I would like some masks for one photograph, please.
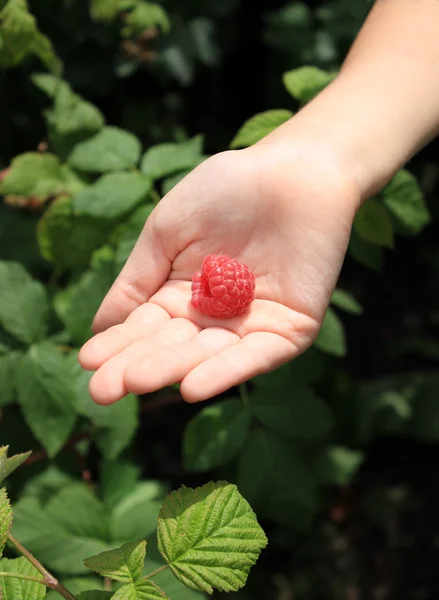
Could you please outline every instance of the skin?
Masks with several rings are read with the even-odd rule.
[[[355,213],[362,202],[385,185],[402,164],[439,131],[439,78],[435,76],[439,63],[439,0],[381,0],[376,3],[335,81],[287,123],[249,149],[221,153],[205,161],[162,199],[148,220],[134,250],[99,309],[94,322],[95,335],[81,350],[79,360],[84,369],[95,371],[90,383],[90,394],[97,404],[111,404],[130,392],[147,393],[181,381],[181,393],[189,403],[204,400],[293,359],[309,347],[317,335],[342,266]],[[190,306],[191,275],[198,270],[205,255],[222,251],[247,264],[256,275],[256,298],[247,314],[231,319],[213,319],[200,314]]]

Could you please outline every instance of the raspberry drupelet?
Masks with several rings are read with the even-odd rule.
[[[208,316],[222,318],[234,317],[242,314],[247,310],[254,298],[255,286],[255,277],[248,267],[234,259],[222,254],[217,255],[211,254],[204,258],[201,271],[196,272],[192,279],[192,306],[199,311]]]

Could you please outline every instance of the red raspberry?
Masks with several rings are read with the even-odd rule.
[[[255,283],[255,276],[247,266],[225,255],[218,255],[212,254],[205,257],[202,266],[202,270],[195,273],[192,279],[192,306],[206,315],[216,317],[232,317],[243,314],[254,299]]]

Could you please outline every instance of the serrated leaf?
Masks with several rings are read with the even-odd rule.
[[[359,236],[369,243],[390,248],[393,247],[393,226],[389,211],[386,207],[374,199],[369,199],[359,209],[354,220],[354,227]]]
[[[206,600],[206,595],[196,590],[189,588],[176,578],[170,569],[166,569],[154,575],[154,581],[165,593],[171,600]],[[158,562],[152,561],[148,558],[144,572],[145,576],[164,565],[162,562]]]
[[[303,532],[309,528],[318,506],[317,486],[313,473],[304,462],[301,456],[289,442],[261,429],[256,429],[249,436],[240,457],[238,465],[238,487],[258,512],[278,523]]]
[[[4,195],[14,195],[28,197],[34,197],[45,202],[50,197],[77,191],[82,185],[75,174],[67,167],[61,165],[57,157],[48,153],[27,152],[14,158],[7,175],[0,183],[0,193]]]
[[[0,12],[0,64],[7,67],[12,67],[17,65],[21,62],[29,55],[35,55],[53,72],[58,74],[61,70],[61,64],[54,51],[51,41],[39,31],[35,18],[29,11],[27,0],[8,0]]]
[[[126,37],[137,36],[147,29],[154,27],[159,27],[166,34],[170,28],[170,22],[167,13],[160,5],[142,0],[139,0],[136,4],[133,10],[128,13],[124,21],[124,26],[121,33]]]
[[[303,103],[307,103],[335,79],[337,73],[324,71],[314,66],[304,66],[297,69],[287,72],[283,75],[283,82],[286,89],[293,97]]]
[[[143,173],[155,180],[172,174],[185,169],[191,169],[205,159],[202,156],[203,136],[199,135],[191,139],[180,143],[167,143],[154,146],[147,150],[142,159],[141,164],[141,169]]]
[[[331,300],[331,304],[346,312],[353,314],[358,315],[362,314],[363,310],[361,304],[357,301],[353,295],[346,291],[339,288],[336,288],[333,293]]]
[[[9,577],[0,577],[0,597],[4,600],[43,600],[46,594],[46,586],[37,582]],[[36,568],[24,557],[12,559],[4,558],[0,560],[0,571],[11,573],[18,573],[25,576],[35,577],[42,580],[42,576]]]
[[[123,586],[112,596],[112,600],[162,600],[164,599],[169,600],[162,590],[155,584],[148,580],[143,579],[133,584],[127,584]]]
[[[230,461],[238,452],[245,441],[250,425],[251,416],[249,408],[242,403],[240,399],[231,399],[217,403],[201,410],[187,426],[184,434],[183,449],[185,464],[187,469],[197,471],[207,471]]]
[[[390,211],[400,225],[408,232],[414,234],[418,233],[430,222],[431,218],[429,211],[426,205],[422,191],[416,179],[411,173],[406,170],[400,170],[383,190],[381,195],[384,204]]]
[[[146,204],[148,205],[141,206],[125,221],[119,229],[119,233],[115,255],[115,271],[119,272],[127,261],[134,247],[147,220],[156,206],[152,203]]]
[[[84,484],[75,483],[64,487],[44,504],[35,497],[23,498],[14,505],[13,535],[18,539],[49,568],[67,574],[79,574],[87,572],[83,564],[84,556],[97,554],[113,548],[115,546],[109,542],[109,516],[103,505]],[[63,552],[58,551],[63,547]]]
[[[80,215],[85,215],[106,220],[114,220],[121,219],[133,210],[136,206],[147,198],[152,188],[152,181],[142,173],[112,173],[103,176],[95,183],[82,191],[73,198],[73,209],[75,214]]]
[[[132,134],[116,127],[106,126],[95,135],[83,142],[78,143],[73,149],[68,158],[68,162],[72,167],[85,172],[94,172],[101,173],[132,168],[138,163],[141,152],[141,146],[139,140]]]
[[[357,471],[364,459],[364,453],[360,451],[354,450],[341,446],[329,446],[319,459],[317,465],[317,471],[321,482],[329,484],[334,484],[342,486],[350,484]]]
[[[329,307],[324,318],[320,331],[314,343],[317,348],[322,351],[335,356],[341,357],[345,356],[347,350],[345,334],[343,325],[339,318],[333,309]]]
[[[215,589],[221,591],[236,591],[245,585],[250,568],[255,564],[261,551],[267,545],[267,538],[257,521],[256,516],[248,503],[238,491],[237,486],[224,482],[212,482],[193,490],[184,486],[167,497],[160,512],[158,527],[158,549],[170,566],[175,576],[189,587],[210,593]]]
[[[0,557],[2,556],[9,532],[11,528],[13,519],[12,510],[9,499],[6,492],[6,488],[1,488],[0,491]]]
[[[32,453],[31,451],[14,455],[8,458],[7,455],[9,446],[2,446],[0,449],[0,483],[5,480],[8,476],[22,465]]]
[[[22,342],[28,344],[38,341],[46,335],[48,312],[48,305],[46,291],[41,283],[32,279],[25,269],[18,263],[6,261],[0,261],[0,286],[2,291],[0,295],[0,327]]]
[[[69,366],[69,378],[75,390],[75,408],[78,413],[89,418],[96,428],[94,436],[97,445],[105,457],[110,460],[116,459],[123,450],[128,446],[136,432],[139,422],[138,414],[139,404],[138,397],[131,394],[120,401],[109,406],[98,405],[92,401],[88,391],[88,385],[92,374],[81,369],[77,359],[77,352],[72,352],[67,359]]]
[[[334,422],[332,414],[328,407],[314,393],[310,388],[297,382],[291,387],[269,390],[255,390],[250,396],[250,405],[253,416],[267,428],[277,434],[289,439],[317,439],[326,435],[332,429]]]
[[[56,199],[49,207],[39,221],[37,231],[37,238],[41,254],[48,261],[55,265],[60,271],[82,269],[88,266],[92,253],[103,245],[109,236],[111,223],[87,215],[81,216],[73,215],[72,198],[65,196]]]
[[[251,146],[263,138],[292,117],[293,113],[288,110],[279,109],[277,110],[269,110],[258,114],[246,121],[230,144],[230,148],[235,148]]]
[[[87,568],[107,578],[124,583],[134,583],[140,578],[143,568],[146,555],[146,540],[139,542],[132,542],[125,544],[117,549],[111,550],[89,558],[85,559],[84,564]]]
[[[24,417],[35,438],[42,444],[50,457],[54,457],[67,440],[73,428],[76,418],[74,406],[75,396],[70,377],[70,372],[66,359],[53,343],[43,342],[39,344],[31,346],[25,356],[22,357],[17,368],[17,388],[18,400]]]

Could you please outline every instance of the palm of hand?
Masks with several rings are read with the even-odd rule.
[[[317,332],[341,266],[349,233],[351,214],[334,215],[334,200],[347,187],[332,182],[329,174],[325,181],[301,174],[289,172],[279,164],[273,169],[267,164],[261,166],[255,154],[227,153],[207,162],[176,187],[153,213],[130,259],[97,314],[95,329],[101,332],[86,344],[80,355],[81,365],[91,370],[97,370],[90,383],[90,392],[95,401],[106,404],[116,401],[130,392],[147,393],[181,381],[181,392],[187,401],[197,401],[211,397],[258,374],[269,371],[298,355],[310,345]],[[256,275],[256,297],[247,314],[230,319],[214,319],[201,314],[190,306],[192,274],[199,269],[205,255],[222,251],[247,264]]]

